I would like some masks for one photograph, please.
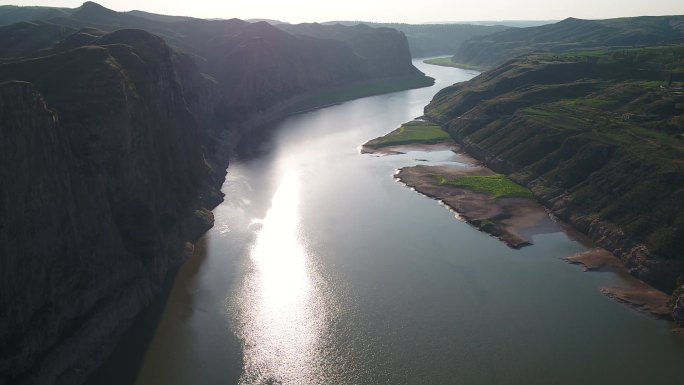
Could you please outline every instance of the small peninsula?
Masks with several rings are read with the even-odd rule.
[[[516,249],[532,244],[531,235],[543,232],[548,229],[558,229],[558,225],[549,216],[542,206],[535,201],[530,190],[515,183],[502,174],[497,174],[488,168],[475,165],[476,161],[471,158],[471,166],[442,165],[434,166],[422,165],[401,168],[395,176],[398,180],[422,194],[441,201],[457,213],[462,219],[480,230],[496,237],[511,247]],[[430,151],[449,149],[455,152],[460,149],[441,127],[430,122],[419,120],[415,120],[405,124],[384,136],[371,140],[362,146],[362,153],[399,154],[411,149]]]
[[[368,154],[379,154],[383,155],[400,154],[407,150],[419,150],[432,151],[448,149],[456,151],[459,147],[455,143],[448,133],[439,126],[423,120],[414,120],[403,124],[395,130],[381,137],[370,140],[361,147],[361,153]]]

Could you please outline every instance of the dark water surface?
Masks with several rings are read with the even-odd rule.
[[[459,157],[451,152],[420,153],[383,157],[359,154],[358,147],[367,140],[383,134],[422,114],[422,109],[440,88],[476,75],[471,71],[415,64],[438,82],[434,87],[366,98],[291,117],[279,124],[273,136],[254,158],[232,162],[223,190],[227,198],[215,211],[217,225],[205,236],[192,260],[180,270],[135,383],[140,385],[243,384],[684,384],[684,341],[672,335],[668,323],[651,319],[601,295],[600,286],[625,284],[622,278],[612,273],[584,273],[558,259],[586,249],[561,232],[534,236],[535,245],[517,251],[461,222],[443,206],[393,181],[394,170],[405,165],[459,161]]]

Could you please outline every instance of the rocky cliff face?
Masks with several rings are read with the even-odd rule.
[[[684,275],[684,164],[681,157],[684,115],[682,94],[667,85],[670,78],[681,82],[682,47],[656,47],[621,51],[534,55],[511,61],[468,82],[450,87],[440,92],[426,109],[427,116],[442,123],[467,151],[494,169],[510,174],[514,180],[527,186],[559,217],[571,223],[601,246],[611,250],[624,261],[632,274],[655,286],[667,291],[675,290],[678,277]],[[674,308],[681,309],[681,297],[673,299]],[[681,320],[681,310],[675,310],[672,315]]]
[[[142,31],[121,31],[104,36],[91,45],[32,60],[21,60],[0,65],[0,95],[0,179],[3,185],[0,195],[0,305],[3,309],[0,325],[0,383],[15,384],[50,383],[79,383],[93,366],[103,358],[140,309],[150,301],[170,268],[182,262],[186,241],[195,239],[212,224],[211,213],[204,209],[216,203],[219,196],[213,176],[202,155],[201,89],[208,86],[190,82],[199,75],[160,39]]]
[[[276,25],[277,28],[295,35],[306,36],[314,38],[342,41],[353,51],[353,55],[359,60],[364,71],[370,76],[390,77],[395,76],[406,76],[412,74],[420,74],[412,64],[407,37],[402,32],[391,28],[373,28],[364,24],[352,26],[337,25],[323,25],[316,23],[309,24],[282,24]]]

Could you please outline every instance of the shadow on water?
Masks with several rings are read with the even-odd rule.
[[[160,294],[156,296],[152,303],[137,316],[131,327],[123,336],[112,353],[101,367],[91,374],[85,385],[123,385],[134,384],[144,363],[145,357],[169,301],[172,297],[177,296],[184,303],[191,306],[195,298],[182,289],[197,276],[207,257],[207,241],[206,236],[200,239],[195,246],[195,250],[191,258],[184,264],[168,274]],[[238,379],[237,374],[234,379],[226,379],[227,383],[235,383]],[[241,351],[239,341],[235,340],[235,348]]]

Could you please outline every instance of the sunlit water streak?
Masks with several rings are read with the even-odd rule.
[[[300,182],[297,172],[289,169],[284,175],[272,199],[272,205],[263,220],[254,220],[262,226],[250,251],[251,268],[247,273],[242,289],[238,306],[241,314],[241,338],[244,344],[245,364],[240,384],[285,383],[314,383],[316,376],[310,369],[317,366],[312,363],[318,359],[322,328],[324,324],[326,312],[320,290],[315,288],[318,280],[300,228],[299,196]]]

